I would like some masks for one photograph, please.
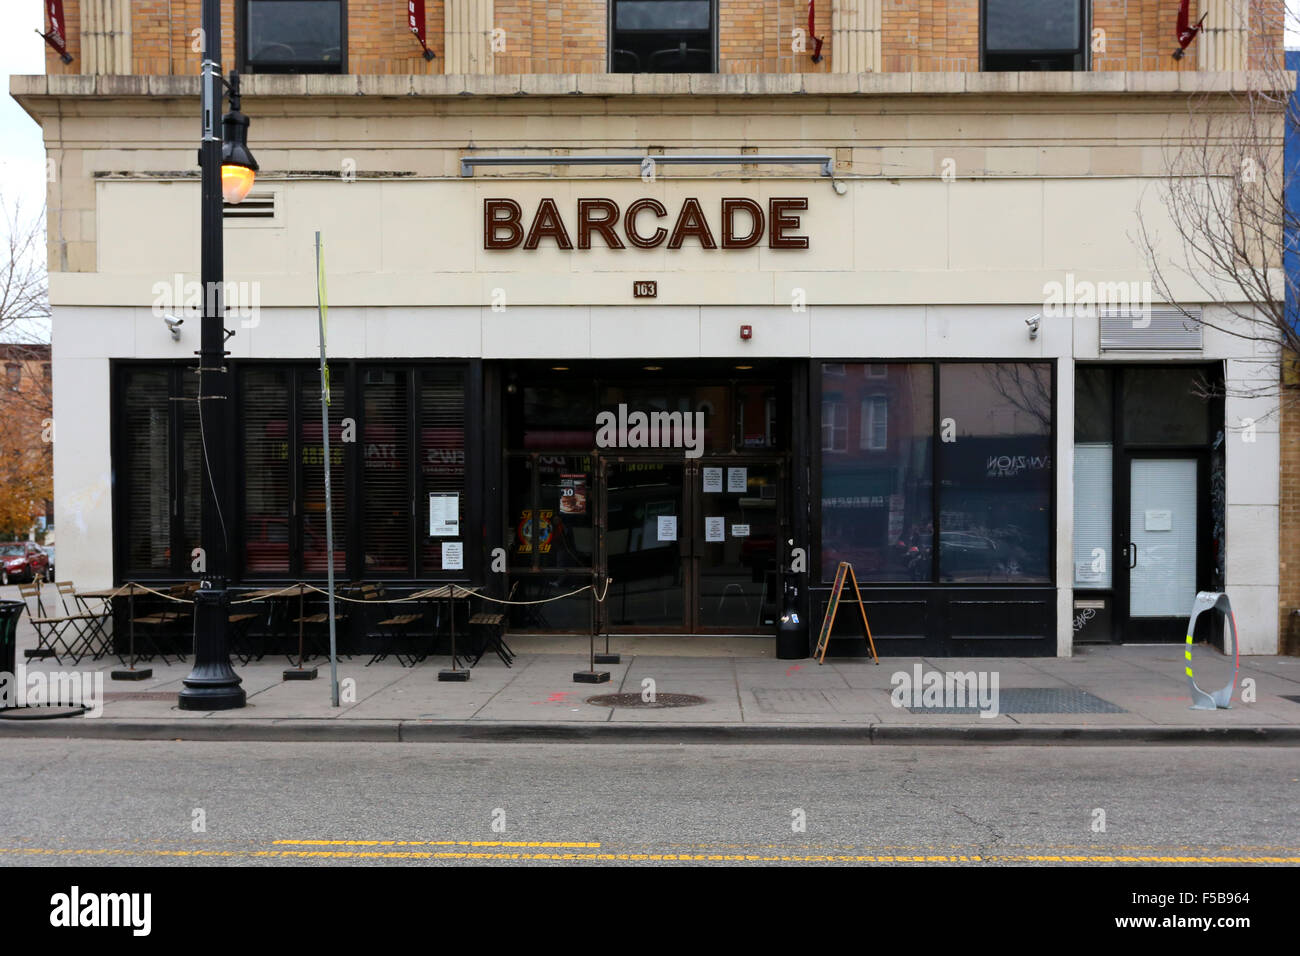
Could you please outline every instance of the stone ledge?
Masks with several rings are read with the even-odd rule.
[[[297,75],[243,75],[243,94],[248,97],[340,97],[367,96],[391,97],[512,96],[763,96],[1032,95],[1047,96],[1206,93],[1237,93],[1264,88],[1270,78],[1295,86],[1296,74],[1289,72],[1270,76],[1240,72],[1145,72],[1011,73],[720,74],[619,74]],[[10,94],[15,97],[84,97],[199,96],[199,76],[91,75],[11,75]]]

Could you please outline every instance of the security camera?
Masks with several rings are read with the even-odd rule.
[[[1038,337],[1039,329],[1042,317],[1041,314],[1036,314],[1024,320],[1029,330],[1029,336],[1030,340],[1034,340]]]
[[[180,327],[183,323],[184,319],[177,318],[170,314],[164,314],[164,320],[174,341],[179,341],[181,336]]]

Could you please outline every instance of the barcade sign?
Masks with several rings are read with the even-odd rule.
[[[688,239],[705,249],[749,249],[765,240],[769,249],[809,249],[809,237],[796,234],[801,226],[799,212],[808,210],[808,197],[769,198],[766,208],[755,199],[722,198],[715,218],[706,215],[698,198],[685,198],[673,215],[657,198],[639,198],[622,210],[614,200],[605,198],[578,198],[572,228],[565,222],[553,198],[543,198],[526,222],[523,207],[513,198],[484,199],[484,248],[488,250],[537,249],[545,239],[564,251],[574,249],[585,250],[591,249],[593,235],[598,235],[605,248],[624,249],[627,245],[648,250],[665,244],[668,249],[681,249]]]

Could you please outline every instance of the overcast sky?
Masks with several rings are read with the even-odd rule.
[[[9,95],[9,74],[38,74],[44,71],[44,42],[32,30],[45,31],[44,6],[34,0],[11,0],[5,5],[8,12],[4,29],[0,31],[0,165],[0,200],[5,208],[12,208],[15,200],[20,201],[24,209],[37,210],[43,204],[45,196],[45,156],[39,127]],[[1291,30],[1300,9],[1300,0],[1289,0],[1287,48],[1300,48],[1300,33]]]

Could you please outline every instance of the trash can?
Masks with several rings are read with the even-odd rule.
[[[18,621],[26,607],[23,601],[0,601],[0,671],[12,675],[10,680],[16,680],[16,636]]]
[[[777,640],[776,655],[778,659],[787,660],[805,659],[809,656],[808,635],[808,625],[800,611],[800,600],[799,575],[793,572],[786,572],[784,576],[783,611],[777,629]]]

